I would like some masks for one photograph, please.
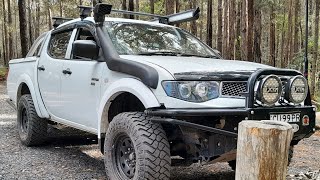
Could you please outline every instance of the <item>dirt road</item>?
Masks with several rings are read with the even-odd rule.
[[[34,147],[28,148],[21,145],[17,137],[16,124],[16,112],[4,101],[7,97],[5,94],[5,87],[3,83],[0,83],[0,179],[105,179],[104,166],[101,153],[98,150],[95,137],[91,135],[74,130],[70,128],[63,128],[59,130],[53,128],[49,129],[50,141],[47,145],[40,147]],[[295,149],[295,154],[292,163],[289,168],[289,174],[296,174],[310,170],[320,170],[320,131],[308,139],[303,140]],[[234,179],[234,173],[226,163],[213,164],[215,165],[199,166],[196,163],[189,167],[173,167],[171,173],[174,180],[182,179],[187,180],[196,179],[201,180],[206,179],[225,180]]]

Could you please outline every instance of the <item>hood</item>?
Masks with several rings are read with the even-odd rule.
[[[273,68],[273,67],[261,64],[250,62],[245,61],[229,60],[215,59],[195,57],[187,57],[165,56],[148,56],[126,55],[121,55],[122,58],[131,60],[143,63],[144,62],[152,63],[161,67],[173,74],[188,72],[252,72],[258,69],[265,68]]]

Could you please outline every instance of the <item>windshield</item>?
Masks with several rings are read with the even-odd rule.
[[[196,38],[187,32],[179,28],[157,25],[144,24],[140,23],[114,22],[106,22],[105,25],[107,31],[117,51],[121,55],[156,55],[179,56],[193,56],[213,58],[218,58],[218,55],[214,53],[212,49],[211,49]]]

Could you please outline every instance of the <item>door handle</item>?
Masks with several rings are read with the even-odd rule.
[[[66,74],[71,75],[72,73],[69,68],[67,69],[62,71],[63,74]]]
[[[43,66],[38,67],[39,72],[40,71],[44,71],[45,69],[46,68],[42,65]]]

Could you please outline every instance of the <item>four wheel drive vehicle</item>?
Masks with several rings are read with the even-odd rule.
[[[26,58],[11,60],[7,87],[9,97],[16,107],[19,133],[22,143],[28,146],[41,144],[45,141],[48,123],[56,122],[89,132],[97,135],[105,158],[105,165],[108,178],[113,179],[169,179],[171,156],[181,156],[184,160],[208,163],[220,158],[230,162],[231,167],[235,166],[235,157],[232,153],[236,148],[237,131],[238,123],[242,120],[265,120],[286,121],[294,127],[295,133],[291,145],[295,145],[303,138],[308,137],[314,132],[315,122],[315,109],[311,104],[307,82],[300,72],[293,70],[280,69],[256,63],[223,59],[212,49],[184,30],[164,23],[104,17],[110,12],[111,7],[105,4],[98,4],[94,10],[94,18],[90,17],[68,21],[60,25],[55,29],[40,36],[31,48]],[[166,20],[170,25],[170,16]]]

